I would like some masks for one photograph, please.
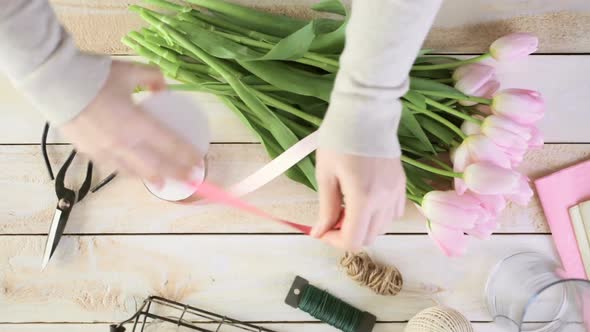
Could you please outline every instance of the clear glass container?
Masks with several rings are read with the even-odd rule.
[[[515,331],[530,332],[577,332],[590,331],[590,282],[586,280],[565,278],[563,270],[557,263],[540,254],[532,252],[523,252],[509,256],[498,263],[493,270],[486,284],[485,293],[488,309],[496,324],[507,332]]]

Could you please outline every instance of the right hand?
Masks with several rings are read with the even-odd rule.
[[[108,164],[121,171],[137,175],[155,185],[161,185],[164,178],[172,178],[182,181],[190,181],[191,170],[202,162],[202,158],[192,145],[164,126],[132,101],[131,95],[138,86],[153,91],[160,91],[166,88],[164,77],[158,69],[145,65],[117,61],[113,61],[108,79],[96,98],[76,117],[62,125],[60,129],[64,136],[72,142],[78,151],[86,155],[95,162]]]

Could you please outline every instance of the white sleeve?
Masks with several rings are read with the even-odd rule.
[[[103,86],[109,73],[111,60],[108,56],[100,56],[82,53],[76,47],[73,40],[59,23],[47,0],[5,0],[0,7],[0,69],[13,83],[50,121],[58,125],[73,118],[91,102]]]
[[[401,113],[401,105],[400,98],[407,92],[409,83],[409,71],[433,22],[442,0],[353,0],[351,15],[346,32],[346,45],[340,60],[340,69],[337,76],[328,111],[320,130],[320,147],[356,155],[392,158],[401,154],[397,135],[397,130]]]

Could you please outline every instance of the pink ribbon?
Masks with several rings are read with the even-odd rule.
[[[291,147],[254,173],[233,185],[231,185],[227,191],[211,183],[206,181],[194,184],[195,193],[186,200],[182,201],[183,204],[201,204],[205,202],[210,202],[227,205],[266,219],[278,222],[301,231],[305,234],[309,234],[311,230],[310,226],[305,225],[286,220],[272,215],[259,209],[240,199],[239,197],[255,191],[279,176],[317,149],[318,143],[317,137],[319,132],[315,131]],[[336,228],[340,227],[339,223]]]

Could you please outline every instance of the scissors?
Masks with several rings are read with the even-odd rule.
[[[79,202],[90,192],[95,192],[112,180],[117,174],[113,173],[99,183],[98,185],[91,189],[93,165],[91,161],[87,163],[85,179],[79,189],[76,191],[65,186],[65,178],[67,171],[76,155],[76,150],[72,150],[68,157],[54,178],[46,147],[47,133],[50,125],[46,123],[43,133],[41,145],[43,155],[49,174],[50,178],[55,180],[55,191],[57,198],[57,203],[50,227],[43,257],[42,266],[42,270],[44,270],[57,248],[74,205]]]

